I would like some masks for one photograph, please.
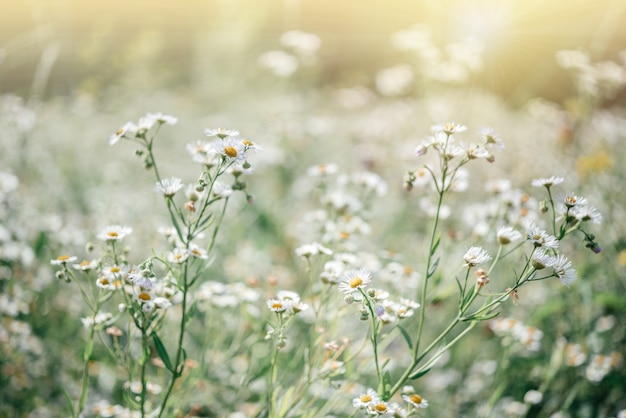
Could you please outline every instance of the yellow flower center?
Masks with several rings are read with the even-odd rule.
[[[114,274],[117,273],[118,273],[122,270],[119,267],[115,266],[114,266],[110,268],[110,272]]]
[[[415,394],[411,394],[409,397],[410,401],[416,404],[421,404],[422,402],[422,397],[419,395]]]
[[[71,257],[66,255],[62,255],[56,258],[58,259],[56,260],[61,261],[68,261],[70,258]]]
[[[365,395],[361,395],[359,399],[360,399],[360,401],[365,403],[370,402],[372,401],[372,397],[368,394],[363,394]]]
[[[242,143],[243,144],[248,147],[253,147],[254,145],[254,143],[252,141],[245,139],[241,141]]]
[[[276,302],[272,303],[272,308],[275,309],[281,309],[283,308],[283,304],[280,302]]]
[[[117,130],[115,134],[117,136],[121,136],[123,133],[124,135],[125,129],[123,128],[121,128]]]
[[[139,299],[143,301],[148,301],[152,299],[150,294],[146,292],[141,292],[140,294],[139,292],[138,299]]]
[[[117,238],[119,235],[119,233],[115,231],[111,231],[107,233],[107,236],[113,238]]]
[[[86,260],[82,261],[79,265],[81,267],[86,267],[90,265],[90,262]]]
[[[100,281],[99,279],[101,285],[105,285],[105,286],[110,284],[109,280],[106,278],[102,277],[101,279],[100,277]]]
[[[363,279],[357,276],[352,278],[351,278],[349,282],[349,286],[354,289],[359,287],[359,286],[363,284]]]
[[[232,158],[238,157],[237,156],[238,154],[236,148],[235,148],[232,146],[226,146],[224,149],[224,153],[228,156]]]
[[[383,413],[387,411],[387,405],[386,405],[382,403],[379,403],[375,405],[374,409],[378,412],[383,412]]]

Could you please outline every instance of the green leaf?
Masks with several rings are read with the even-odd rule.
[[[400,331],[408,345],[408,346],[411,351],[413,347],[412,340],[405,328],[400,325],[397,325],[397,327]]]
[[[440,243],[441,237],[441,236],[439,233],[433,244],[431,248],[430,254],[432,257],[436,251]]]
[[[383,374],[383,378],[382,387],[383,385],[382,391],[383,395],[383,399],[388,399],[390,395],[392,385],[391,384],[391,377],[389,371],[387,371]]]
[[[152,333],[152,337],[154,342],[157,353],[161,359],[164,363],[167,369],[173,373],[177,373],[173,365],[165,347],[161,340],[156,333]]]
[[[293,385],[281,396],[281,403],[280,408],[278,412],[278,417],[282,417],[286,415],[289,411],[289,409],[292,405],[292,400],[296,387],[297,386]]]
[[[437,258],[429,268],[427,273],[428,277],[432,277],[434,274],[438,266],[440,258]]]
[[[94,342],[93,338],[89,338],[85,347],[84,352],[83,358],[85,362],[89,361],[90,358],[93,352]]]
[[[63,389],[63,393],[67,403],[67,406],[71,414],[71,417],[76,417],[76,415],[74,411],[74,408],[73,403],[70,396],[68,392],[64,387]]]
[[[414,374],[409,376],[409,378],[415,380],[420,378],[428,373],[432,368],[429,368],[422,371],[420,371]]]

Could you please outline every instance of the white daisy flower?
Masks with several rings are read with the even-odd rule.
[[[174,248],[172,251],[167,254],[167,258],[168,262],[173,263],[180,264],[187,260],[189,253],[186,249],[182,248]]]
[[[542,250],[538,250],[533,252],[531,259],[531,263],[536,270],[540,270],[553,265],[554,263],[554,259],[548,255]]]
[[[202,164],[206,166],[211,167],[215,166],[218,162],[218,154],[212,144],[205,141],[199,140],[195,142],[187,144],[186,148],[189,155],[191,156],[193,161]]]
[[[465,254],[463,258],[465,262],[464,266],[470,267],[470,268],[483,263],[488,262],[492,258],[487,251],[480,247],[476,247],[474,246],[469,249]]]
[[[229,136],[229,137],[220,138],[212,144],[216,152],[226,159],[230,161],[241,161],[245,159],[246,148],[239,139],[235,138]]]
[[[498,134],[490,127],[482,127],[479,131],[480,136],[484,139],[485,143],[489,145],[495,145],[497,149],[501,150],[505,148],[504,142],[500,138]]]
[[[368,270],[364,269],[360,269],[358,270],[354,270],[347,272],[341,282],[339,283],[338,288],[339,291],[345,294],[349,294],[353,292],[358,289],[366,287],[371,281],[371,274]]]
[[[531,223],[527,228],[527,239],[531,241],[535,247],[539,247],[551,249],[556,249],[559,245],[558,239],[554,236],[546,233],[546,231],[542,230],[535,225]]]
[[[505,226],[507,227],[502,227],[498,229],[497,234],[497,240],[500,245],[506,245],[510,243],[518,241],[522,238],[522,234],[510,226]]]
[[[50,261],[51,265],[65,265],[68,263],[72,263],[77,260],[77,257],[75,256],[62,255],[57,257],[57,258]]]
[[[571,267],[572,263],[563,255],[559,255],[554,258],[553,266],[555,274],[563,284],[569,287],[575,282],[577,278],[577,274],[575,270]]]
[[[128,122],[119,129],[109,137],[109,145],[112,146],[116,144],[119,140],[127,134],[131,135],[135,134],[138,128],[133,122]]]
[[[422,409],[424,409],[428,407],[428,401],[421,396],[415,393],[410,393],[412,394],[406,394],[402,396],[402,397],[407,403],[415,408]]]
[[[563,183],[564,179],[560,177],[552,176],[548,178],[540,178],[532,180],[532,186],[537,187],[544,187],[549,188],[552,186],[557,185]]]
[[[354,408],[367,408],[368,406],[373,404],[379,400],[379,396],[376,391],[370,388],[366,392],[362,394],[358,397],[353,399],[352,403]]]
[[[452,122],[447,122],[449,123],[435,125],[430,128],[434,132],[443,132],[448,135],[451,135],[455,133],[459,133],[467,130],[466,126]]]
[[[234,137],[239,135],[239,131],[235,130],[230,130],[219,127],[215,129],[205,129],[205,134],[210,137],[218,137],[222,139],[226,138],[227,137]]]
[[[120,241],[125,238],[128,234],[132,233],[132,228],[124,226],[118,225],[112,225],[104,228],[97,236],[98,239],[105,241]]]
[[[178,191],[184,187],[180,178],[173,177],[164,179],[156,183],[155,190],[157,192],[164,195],[165,197],[169,198],[173,197],[176,193]]]

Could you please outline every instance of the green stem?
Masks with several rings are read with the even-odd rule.
[[[181,316],[179,338],[178,338],[176,355],[174,365],[175,369],[172,373],[171,380],[160,407],[158,418],[162,417],[176,381],[182,374],[184,364],[181,364],[181,360],[183,351],[183,344],[188,314],[187,309],[188,287],[187,281],[188,265],[189,259],[184,264],[182,279],[183,279],[183,289],[182,287],[183,298],[181,304],[182,315]]]
[[[143,351],[141,360],[140,365],[140,380],[142,387],[141,386],[140,405],[141,417],[144,418],[145,416],[145,403],[147,391],[146,370],[146,366],[149,355],[148,339],[144,329],[142,329],[142,347]]]

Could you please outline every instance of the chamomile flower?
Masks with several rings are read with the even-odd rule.
[[[202,164],[206,166],[211,167],[215,166],[218,162],[218,154],[212,144],[206,141],[199,140],[195,142],[187,144],[186,148],[193,161]]]
[[[182,248],[174,248],[172,251],[167,254],[167,258],[168,262],[173,263],[180,264],[187,260],[189,253],[186,249]]]
[[[339,291],[345,294],[349,294],[353,292],[358,289],[366,287],[371,281],[371,274],[368,270],[364,269],[360,269],[358,270],[353,270],[346,273],[341,281],[338,286]]]
[[[239,135],[239,131],[235,130],[230,130],[219,127],[215,129],[205,129],[204,133],[208,136],[211,137],[217,137],[223,139],[227,137],[234,137]]]
[[[84,327],[87,328],[103,324],[105,324],[113,318],[113,314],[105,312],[101,312],[93,316],[86,317],[81,319]]]
[[[527,234],[527,239],[532,242],[535,247],[540,247],[548,249],[554,249],[558,248],[559,244],[558,239],[554,236],[549,234],[548,235],[546,231],[542,230],[535,225],[531,223],[527,228],[526,232]]]
[[[544,187],[549,188],[552,186],[557,185],[563,183],[564,179],[560,177],[554,176],[552,176],[548,178],[540,178],[532,180],[531,184],[535,187]]]
[[[385,401],[379,400],[371,404],[367,407],[368,413],[372,415],[395,415],[395,410],[394,406]]]
[[[243,138],[239,141],[244,145],[246,151],[251,150],[249,151],[256,152],[264,150],[261,146],[254,142],[248,139]]]
[[[189,247],[189,254],[194,257],[202,259],[208,259],[208,254],[206,250],[196,244],[191,243]]]
[[[480,264],[487,262],[492,258],[487,251],[480,247],[476,247],[474,246],[469,249],[465,254],[463,258],[465,262],[464,266],[469,267],[473,267]]]
[[[353,399],[352,403],[354,408],[366,408],[373,404],[379,400],[379,396],[376,391],[370,388],[366,392],[362,394],[358,397]]]
[[[98,265],[98,260],[93,259],[95,260],[84,260],[77,264],[74,264],[73,267],[76,270],[85,271],[89,271],[95,269]]]
[[[77,256],[60,255],[62,256],[59,256],[55,259],[50,260],[51,265],[67,265],[68,263],[72,263],[77,260]]]
[[[132,233],[132,228],[124,226],[118,225],[112,225],[104,228],[97,236],[97,238],[103,241],[120,241],[124,239],[128,234]]]
[[[465,152],[468,159],[473,159],[486,158],[490,155],[488,150],[484,146],[476,144],[464,144],[463,148]]]
[[[536,270],[540,270],[553,265],[554,263],[554,259],[548,255],[542,250],[537,250],[533,252],[531,259],[531,263]]]
[[[440,124],[432,126],[431,129],[434,132],[443,132],[447,135],[451,135],[457,133],[463,132],[467,130],[466,126],[452,122],[447,122],[449,123]]]
[[[156,122],[156,123],[163,124],[174,125],[177,123],[178,119],[175,117],[171,115],[164,114],[160,112],[155,112],[157,113],[148,113],[146,116],[150,118]]]
[[[224,183],[217,181],[216,180],[213,186],[212,193],[214,197],[222,198],[226,198],[230,196],[233,192],[233,191],[232,187]]]
[[[173,177],[164,179],[156,183],[155,190],[157,192],[164,195],[165,197],[169,198],[173,197],[176,193],[178,191],[184,187],[180,178]]]
[[[291,304],[291,302],[287,300],[273,299],[269,299],[267,302],[267,306],[271,311],[279,313],[284,312],[290,308]]]
[[[602,216],[600,212],[595,208],[588,205],[580,206],[573,207],[570,211],[570,215],[574,216],[577,220],[586,222],[587,221],[597,224],[602,224]]]
[[[106,290],[114,290],[122,287],[122,281],[118,279],[105,276],[100,276],[96,281],[96,286],[101,289]]]
[[[572,263],[565,256],[561,255],[557,255],[554,259],[552,267],[554,268],[554,273],[557,278],[565,285],[569,287],[575,282],[577,278],[577,274],[575,270],[571,267]]]
[[[421,396],[415,393],[410,393],[412,394],[404,394],[402,397],[409,405],[419,409],[424,409],[428,407],[428,401]]]
[[[567,208],[571,208],[584,206],[588,204],[588,202],[586,198],[580,197],[573,194],[569,194],[565,196],[564,195],[562,202]]]
[[[500,245],[506,245],[510,243],[516,242],[522,238],[522,234],[520,232],[509,226],[505,226],[507,227],[502,227],[498,229],[497,234],[497,240]]]
[[[482,137],[487,145],[494,145],[497,149],[501,150],[505,148],[504,142],[500,138],[498,134],[490,127],[482,127],[479,131],[480,136]]]
[[[122,138],[127,134],[131,135],[135,134],[138,128],[135,124],[131,122],[127,122],[127,123],[118,129],[115,133],[110,136],[109,141],[109,145],[112,146],[114,145]]]
[[[331,255],[334,253],[328,248],[317,242],[314,242],[310,244],[305,244],[295,249],[295,254],[298,256],[304,257],[306,258],[320,254]]]
[[[212,144],[216,152],[222,156],[225,159],[229,161],[243,161],[245,158],[246,148],[239,139],[231,137],[225,137],[219,139]]]

